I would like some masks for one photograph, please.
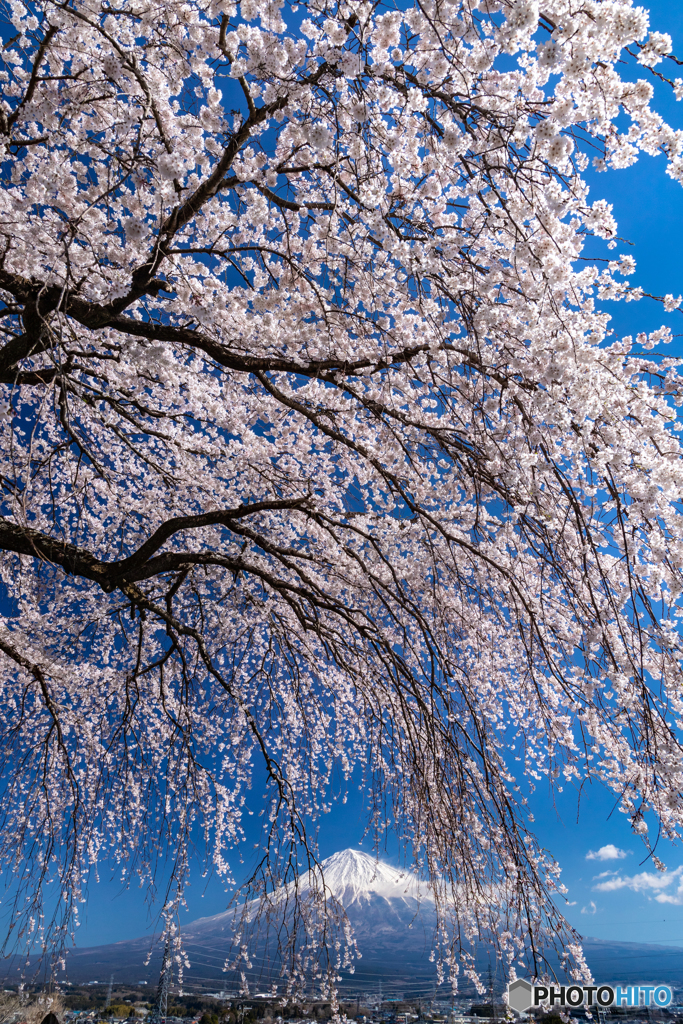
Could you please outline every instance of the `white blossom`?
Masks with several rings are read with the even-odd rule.
[[[670,35],[658,32],[652,32],[640,52],[638,59],[641,64],[651,67],[661,62],[664,56],[670,53],[672,48],[672,41]]]
[[[557,167],[563,167],[574,148],[574,143],[569,137],[557,134],[549,142],[547,149],[547,158],[551,165]]]
[[[609,266],[612,273],[619,273],[623,275],[630,275],[634,273],[636,269],[636,262],[633,256],[629,254],[621,254],[618,261],[610,261]]]
[[[327,127],[321,124],[317,124],[310,127],[306,133],[307,140],[313,149],[317,151],[325,150],[330,146],[332,138],[331,133]]]
[[[539,15],[539,6],[537,0],[514,0],[507,14],[507,21],[509,26],[516,32],[533,32],[537,27]]]
[[[160,913],[177,964],[186,962],[177,922],[195,838],[204,837],[206,863],[232,888],[247,829],[262,811],[264,859],[249,893],[277,908],[289,870],[316,853],[314,837],[324,814],[361,784],[373,835],[389,813],[403,849],[429,879],[440,921],[432,952],[440,980],[477,977],[472,944],[495,936],[502,965],[516,972],[530,948],[559,947],[581,976],[586,962],[556,906],[560,868],[534,838],[528,800],[535,787],[602,783],[651,854],[656,834],[674,841],[683,829],[682,697],[683,544],[680,362],[666,350],[675,329],[643,330],[646,301],[674,314],[682,299],[647,296],[636,275],[636,253],[623,255],[609,189],[618,169],[659,153],[671,178],[683,182],[683,132],[654,109],[653,78],[681,99],[683,84],[653,70],[671,51],[669,36],[650,29],[647,11],[624,0],[477,2],[308,4],[301,22],[273,0],[136,0],[134,7],[30,0],[12,7],[2,63],[0,313],[2,504],[0,511],[0,731],[4,774],[0,860],[29,898],[12,919],[28,950],[43,942],[58,964],[90,871],[109,865],[153,891],[158,857],[171,856],[172,882]],[[354,955],[353,939],[332,906],[320,917],[324,882],[312,863],[312,899],[298,895],[301,933],[282,940],[288,986],[303,992],[307,970],[329,994]],[[232,965],[249,978],[252,919],[244,908]],[[633,333],[618,338],[610,324],[612,302],[628,302]],[[40,904],[49,881],[63,911],[47,923]],[[589,184],[582,176],[590,164],[605,174]]]
[[[157,166],[160,174],[163,179],[169,180],[183,177],[183,164],[178,154],[162,152],[157,159]]]
[[[103,55],[102,62],[102,67],[105,75],[113,80],[117,80],[121,73],[122,67],[119,59],[117,55],[110,53]]]
[[[129,218],[124,218],[123,224],[127,240],[137,242],[146,237],[149,232],[148,226],[142,218],[131,217]]]

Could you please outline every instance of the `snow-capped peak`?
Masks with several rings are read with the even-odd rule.
[[[411,872],[393,867],[375,858],[364,852],[352,849],[337,852],[323,861],[321,865],[326,885],[336,898],[346,907],[352,904],[378,896],[390,899],[399,898],[410,898],[430,901],[431,896],[427,887]]]
[[[326,887],[345,909],[355,905],[366,903],[377,897],[389,900],[413,901],[421,903],[433,903],[433,897],[426,883],[420,881],[415,874],[403,869],[398,869],[359,850],[347,849],[338,852],[322,861],[321,866]],[[197,919],[185,927],[185,935],[191,935],[204,929],[221,926],[221,930],[235,920],[236,910],[233,908],[218,914]],[[297,889],[301,897],[312,888],[319,888],[319,876],[315,881],[310,873],[304,872],[299,877]],[[291,900],[292,891],[291,884],[272,894],[271,901]],[[258,902],[253,900],[253,911],[257,910]]]

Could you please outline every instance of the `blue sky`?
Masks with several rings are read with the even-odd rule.
[[[598,938],[683,945],[683,875],[671,874],[683,866],[683,851],[661,843],[657,854],[667,863],[671,879],[664,888],[654,889],[648,876],[657,877],[653,867],[642,863],[645,851],[630,831],[626,819],[617,810],[611,815],[614,798],[594,785],[583,790],[578,821],[576,791],[563,792],[553,803],[547,792],[535,795],[536,834],[563,864],[563,881],[569,886],[567,918],[582,934]],[[613,204],[621,235],[635,244],[627,249],[620,244],[616,251],[635,254],[639,269],[631,281],[656,294],[683,294],[682,230],[683,226],[683,188],[664,175],[664,157],[642,157],[633,169],[591,176],[591,198],[605,197]],[[140,936],[148,930],[151,922],[140,889],[123,891],[104,871],[100,883],[92,882],[78,935],[80,947]],[[683,353],[683,314],[665,315],[656,304],[646,301],[624,305],[613,304],[614,328],[621,334],[655,329],[664,322],[682,336],[675,344]],[[351,801],[330,815],[321,834],[320,849],[323,857],[348,846],[359,846],[364,824],[361,801]],[[187,920],[224,910],[227,898],[216,880],[198,881],[188,892]],[[673,36],[675,53],[683,54],[683,0],[651,2],[652,26]],[[683,103],[676,104],[666,89],[658,89],[658,108],[673,125],[683,127]],[[362,848],[371,849],[368,840]]]

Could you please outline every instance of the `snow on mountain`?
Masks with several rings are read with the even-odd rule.
[[[325,883],[330,892],[354,918],[359,911],[367,909],[377,900],[390,904],[394,903],[414,914],[422,904],[433,904],[433,897],[427,885],[411,872],[393,867],[359,850],[347,849],[336,853],[320,862]],[[221,913],[197,919],[183,928],[185,936],[195,938],[204,933],[225,932],[231,925],[235,913],[232,909]],[[307,873],[301,873],[298,884],[299,893],[303,896],[312,888],[313,881]],[[273,902],[283,901],[288,894],[288,890],[283,889],[273,895]]]
[[[427,886],[423,883],[411,872],[394,868],[362,851],[347,849],[334,854],[322,862],[322,866],[326,885],[347,910],[355,903],[367,902],[373,895],[387,899],[409,899],[433,902],[433,898]]]

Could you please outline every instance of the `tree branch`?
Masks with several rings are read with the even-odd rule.
[[[97,582],[107,593],[126,580],[141,579],[162,573],[201,556],[196,553],[170,553],[150,563],[151,556],[172,536],[178,532],[216,525],[228,526],[230,522],[263,511],[272,511],[299,508],[309,500],[308,496],[298,498],[259,502],[231,509],[205,513],[193,516],[175,517],[162,524],[155,532],[133,555],[115,562],[103,562],[87,551],[68,542],[49,537],[27,526],[21,526],[0,517],[0,548],[40,559],[60,566],[69,574],[83,577]]]

